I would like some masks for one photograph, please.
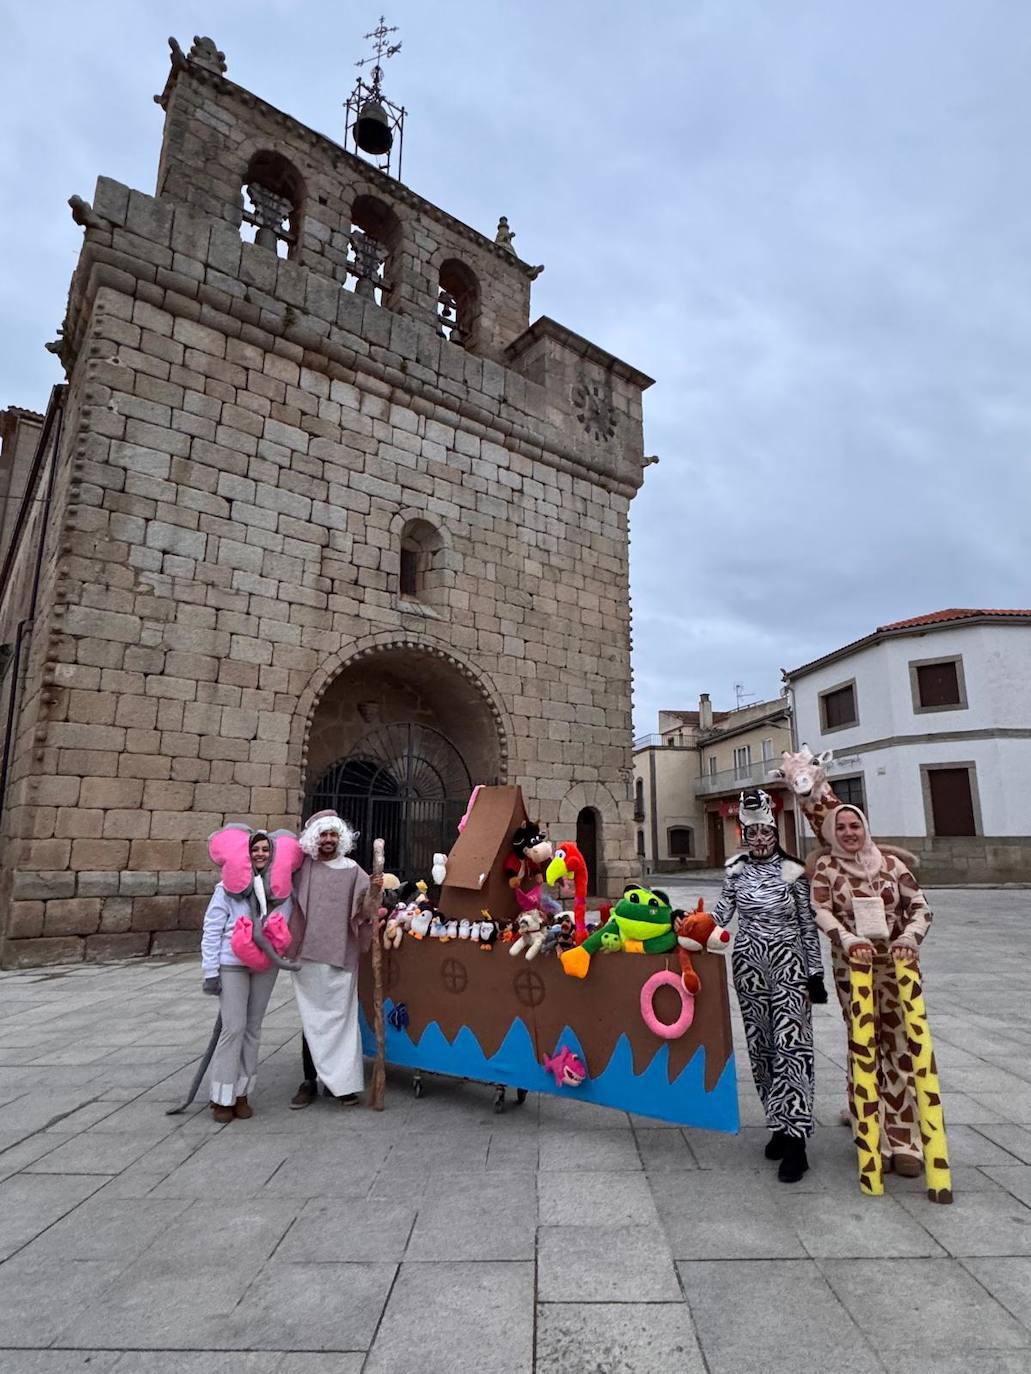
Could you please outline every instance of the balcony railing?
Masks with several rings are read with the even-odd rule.
[[[694,787],[695,795],[702,796],[755,786],[761,786],[768,782],[768,772],[777,765],[775,759],[754,761],[749,764],[704,775],[696,780]]]

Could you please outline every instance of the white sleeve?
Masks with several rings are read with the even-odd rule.
[[[223,887],[221,883],[216,886],[204,917],[201,945],[202,969],[205,978],[217,976],[219,972],[222,941],[227,924],[231,914],[229,904]]]

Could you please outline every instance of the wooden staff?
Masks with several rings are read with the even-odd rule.
[[[376,1052],[369,1092],[369,1108],[382,1112],[385,1104],[385,1031],[382,962],[382,945],[380,936],[378,912],[379,900],[377,896],[373,912],[373,938],[371,952],[373,979],[373,1017],[376,1042]],[[375,839],[373,843],[373,855],[372,876],[382,878],[384,871],[384,839]]]

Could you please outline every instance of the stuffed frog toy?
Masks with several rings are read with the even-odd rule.
[[[669,953],[678,947],[673,925],[674,913],[665,892],[629,885],[612,911],[609,920],[579,945],[562,953],[560,957],[564,972],[573,977],[585,978],[589,969],[592,955],[599,951],[656,954]]]

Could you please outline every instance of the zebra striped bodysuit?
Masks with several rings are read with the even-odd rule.
[[[807,977],[823,973],[819,936],[810,903],[809,884],[802,866],[779,856],[754,861],[746,852],[728,860],[722,893],[712,916],[725,927],[736,912],[738,919],[732,957],[733,978],[742,1016],[754,1080],[769,1129],[807,1138],[813,1130],[814,1063],[811,1007],[806,984]]]

